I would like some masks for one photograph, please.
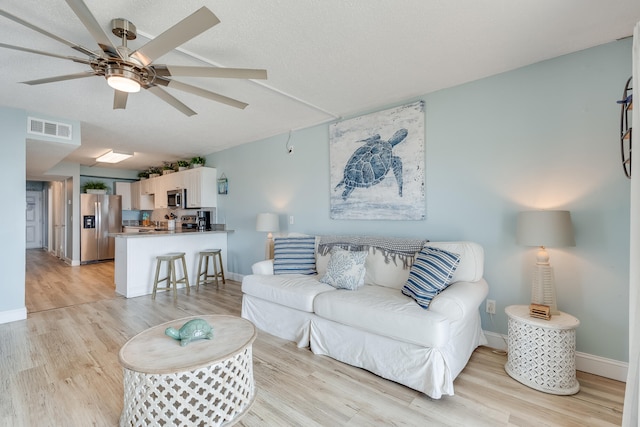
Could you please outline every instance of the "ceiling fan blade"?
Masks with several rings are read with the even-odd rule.
[[[192,116],[198,113],[192,110],[176,98],[169,94],[165,90],[158,86],[151,86],[146,88],[152,93],[178,110],[184,114],[188,116]]]
[[[208,29],[218,24],[220,21],[215,14],[205,7],[203,7],[165,31],[133,53],[130,56],[141,62],[145,67],[158,58]]]
[[[165,80],[157,77],[156,83],[164,81],[167,82],[167,86],[176,89],[191,93],[203,97],[240,109],[247,108],[248,104],[242,102],[210,91],[180,82],[173,80]]]
[[[103,52],[107,53],[110,57],[119,57],[123,59],[109,38],[86,5],[82,0],[66,0],[66,2],[83,24],[98,44]]]
[[[4,48],[27,52],[61,59],[65,59],[84,64],[90,65],[91,61],[86,59],[69,56],[59,55],[47,52],[17,46],[0,43],[0,48]]]
[[[258,79],[267,79],[267,71],[262,69],[223,68],[188,66],[162,65],[155,65],[154,68],[158,76],[177,76],[200,77],[225,78]]]
[[[113,109],[125,109],[126,107],[128,97],[128,93],[122,91],[114,90],[114,98]]]
[[[94,52],[82,46],[67,40],[54,34],[47,31],[12,14],[4,10],[0,9],[0,15],[1,15],[22,25],[33,30],[53,39],[70,47],[87,55],[93,57],[97,55]]]
[[[63,81],[81,78],[95,76],[96,74],[91,71],[87,71],[85,72],[72,74],[53,77],[40,79],[21,82],[22,83],[30,85],[36,85],[55,82]]]

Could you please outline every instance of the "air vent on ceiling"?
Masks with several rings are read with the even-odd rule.
[[[72,140],[72,125],[68,124],[55,122],[47,120],[28,117],[28,125],[27,132],[33,134],[43,135],[60,138],[68,140]]]

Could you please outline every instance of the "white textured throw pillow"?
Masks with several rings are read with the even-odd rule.
[[[331,255],[327,267],[326,274],[319,280],[322,282],[339,289],[355,290],[364,284],[365,270],[365,262],[368,252],[366,251],[348,251],[335,246],[330,252]]]

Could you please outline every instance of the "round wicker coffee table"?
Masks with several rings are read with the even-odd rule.
[[[131,338],[120,350],[119,359],[124,371],[124,406],[120,421],[120,426],[157,425],[219,426],[234,424],[250,409],[255,397],[252,357],[252,344],[256,337],[256,329],[250,321],[239,317],[218,315],[188,317],[164,323],[146,330]],[[204,319],[213,328],[214,338],[210,340],[204,339],[193,341],[183,348],[178,341],[163,334],[167,327],[179,328],[193,318]]]
[[[523,305],[514,305],[506,307],[505,311],[508,316],[508,360],[505,366],[505,370],[511,377],[525,385],[543,392],[560,395],[569,395],[578,393],[580,386],[576,378],[575,354],[576,340],[576,329],[580,323],[578,319],[568,314],[561,312],[557,315],[552,315],[551,320],[546,320],[535,318],[529,316],[529,306]]]

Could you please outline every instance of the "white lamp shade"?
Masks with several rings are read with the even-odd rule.
[[[569,211],[537,210],[539,211],[527,211],[518,213],[516,242],[521,245],[528,246],[561,247],[570,246],[575,246],[575,240]]]
[[[257,215],[256,231],[267,232],[272,233],[270,232],[275,232],[279,231],[279,216],[275,213],[261,213]]]

